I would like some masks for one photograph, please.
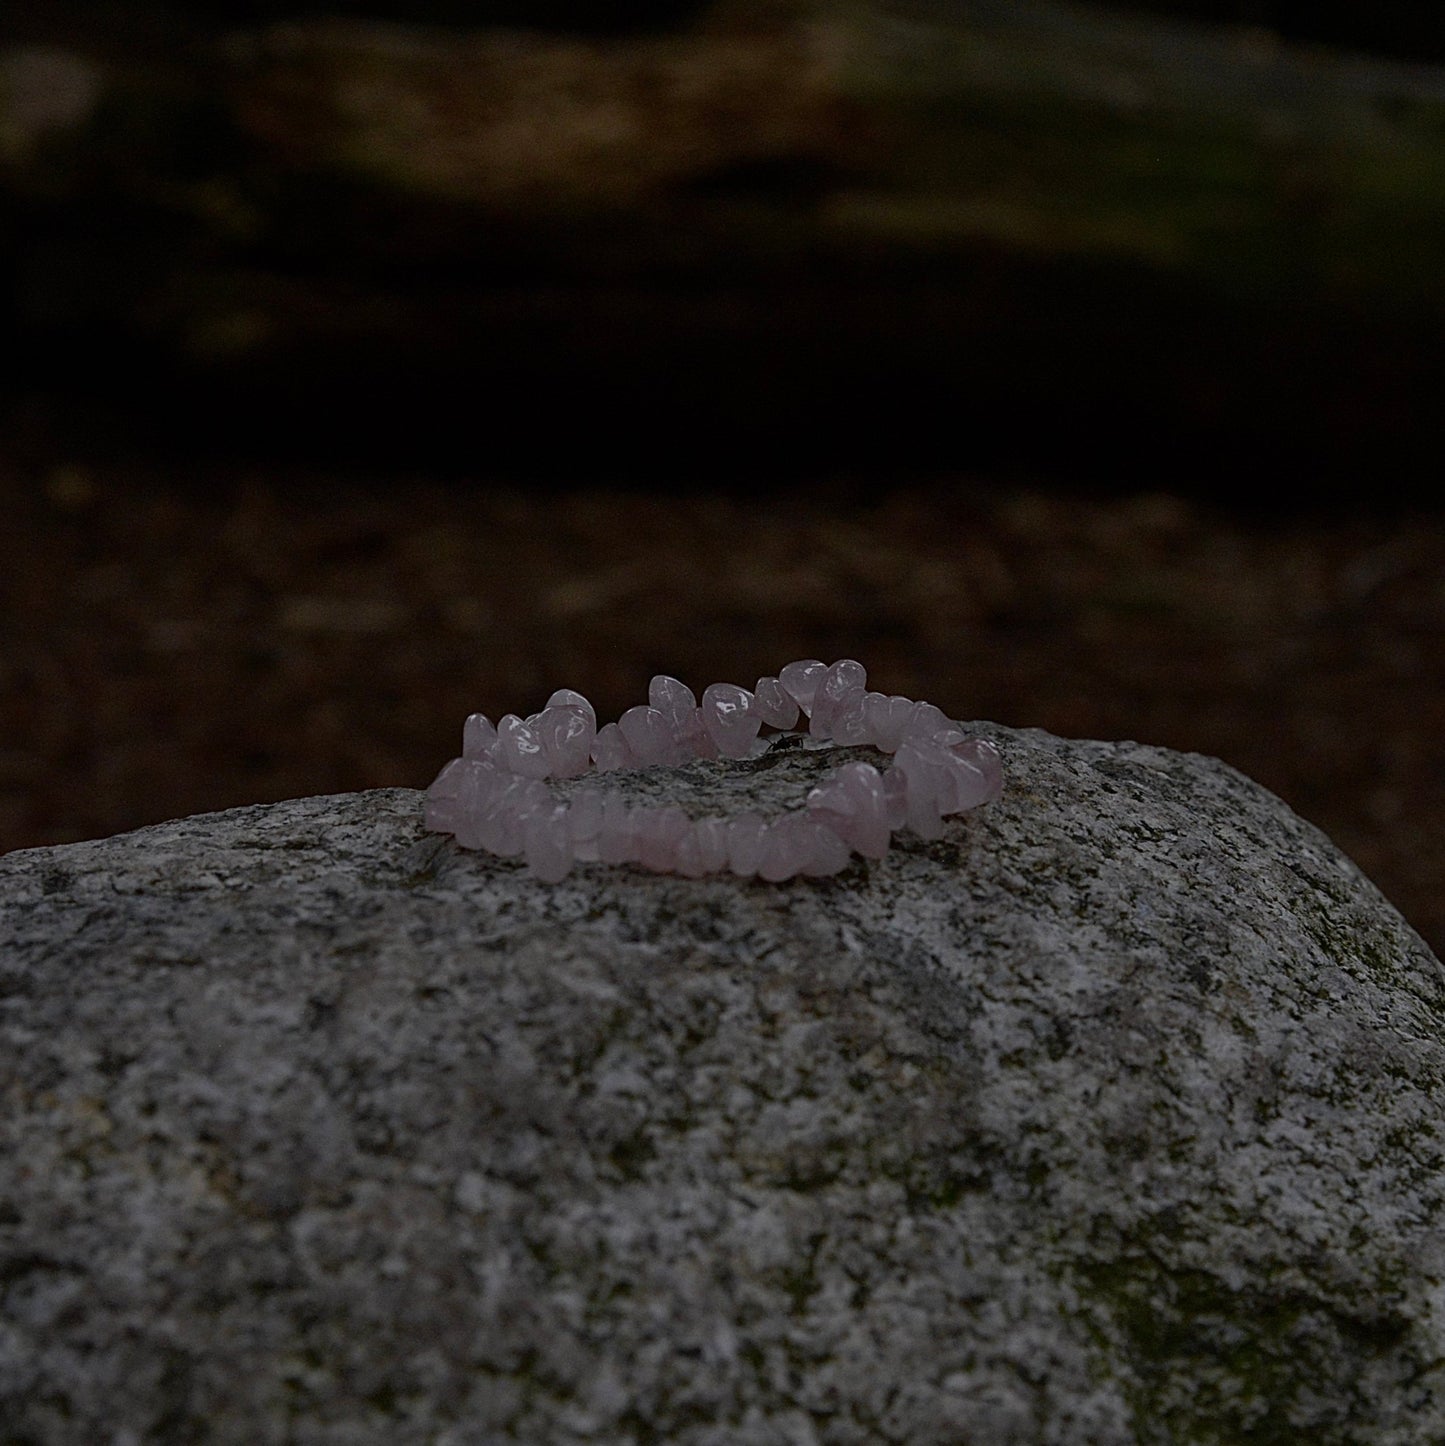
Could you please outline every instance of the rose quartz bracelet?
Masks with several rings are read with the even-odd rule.
[[[935,705],[868,691],[864,666],[850,658],[826,665],[813,659],[790,663],[778,676],[761,678],[752,692],[731,684],[715,684],[704,690],[701,705],[686,684],[663,674],[651,679],[648,705],[633,708],[598,730],[594,710],[581,694],[564,688],[552,694],[544,710],[525,719],[509,713],[495,725],[480,712],[465,720],[462,757],[448,762],[426,793],[425,828],[455,835],[458,845],[507,857],[523,856],[531,872],[545,881],[561,880],[576,862],[634,863],[651,870],[695,877],[725,871],[772,881],[832,874],[846,867],[853,852],[872,859],[884,857],[894,831],[905,827],[927,840],[941,835],[943,819],[997,798],[1003,786],[999,752],[987,739],[967,738]],[[808,718],[807,736],[818,744],[871,745],[895,759],[885,774],[863,760],[846,763],[808,793],[804,807],[768,820],[755,813],[693,820],[677,806],[628,806],[616,791],[589,786],[560,802],[544,780],[576,778],[590,772],[678,765],[696,759],[745,759],[765,753],[773,740],[759,739],[763,725],[785,734],[797,726],[800,713]]]

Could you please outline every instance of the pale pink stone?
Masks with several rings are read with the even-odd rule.
[[[600,772],[636,767],[636,760],[617,723],[611,722],[599,729],[591,745],[590,755]]]
[[[866,704],[867,692],[861,688],[854,690],[840,702],[833,716],[830,727],[831,736],[834,741],[844,746],[861,745],[871,742],[871,730],[868,723]]]
[[[761,721],[753,707],[753,695],[736,684],[711,684],[705,689],[701,706],[703,725],[722,756],[737,759],[746,757],[759,731]]]
[[[800,709],[795,699],[787,692],[779,678],[773,677],[758,678],[754,693],[754,706],[762,723],[774,728],[788,730],[793,729],[799,720]]]
[[[980,738],[971,738],[960,744],[953,745],[953,750],[975,766],[984,777],[984,791],[979,803],[993,802],[1003,794],[1003,767],[1000,751],[991,740]]]
[[[588,772],[590,767],[590,753],[596,730],[587,712],[577,704],[548,705],[538,717],[532,732],[539,738],[552,778],[567,778],[578,777]]]
[[[429,831],[455,833],[459,814],[458,799],[462,789],[466,763],[470,761],[458,758],[447,763],[426,791],[423,807],[423,826]]]
[[[779,679],[785,691],[798,705],[804,715],[810,715],[816,690],[827,670],[827,665],[816,659],[806,659],[790,663],[780,670]]]
[[[923,751],[941,772],[945,782],[939,793],[942,812],[949,814],[962,812],[994,800],[1002,791],[1002,765],[997,749],[986,740],[968,738],[959,733],[947,731],[936,736],[930,749]]]
[[[677,844],[674,869],[677,873],[690,878],[701,878],[707,871],[703,864],[695,824],[692,824]]]
[[[507,858],[521,853],[524,846],[524,827],[526,819],[532,815],[556,807],[548,787],[539,780],[512,775],[503,781],[474,820],[478,847]]]
[[[679,742],[687,752],[698,759],[715,760],[719,755],[717,746],[707,731],[700,706],[696,707],[683,719],[674,725]]]
[[[569,873],[573,863],[573,854],[566,817],[568,811],[565,805],[556,805],[551,808],[527,813],[521,822],[522,846],[528,870],[543,882],[558,882]]]
[[[464,782],[471,770],[468,765],[474,761],[463,758],[454,758],[444,765],[426,791],[428,799],[455,799],[462,790]]]
[[[920,701],[914,703],[904,727],[903,738],[919,738],[930,739],[938,732],[952,728],[953,724],[935,704]]]
[[[835,833],[850,847],[866,857],[880,859],[886,854],[891,838],[883,776],[868,763],[857,762],[842,766],[826,783],[809,794],[806,805],[810,815]]]
[[[851,861],[851,853],[847,843],[825,826],[811,821],[806,831],[809,835],[808,855],[802,870],[807,876],[820,877],[835,874],[847,867]]]
[[[672,724],[665,715],[653,707],[639,705],[627,710],[618,721],[618,727],[632,752],[638,766],[644,767],[675,764],[684,761],[684,755]]]
[[[729,820],[727,827],[728,853],[728,867],[732,873],[749,878],[757,873],[767,836],[767,823],[757,812],[747,811]]]
[[[907,776],[896,768],[891,768],[883,777],[885,818],[891,831],[897,831],[905,826],[907,819]]]
[[[498,734],[496,728],[484,713],[477,712],[468,716],[464,723],[462,757],[468,759],[476,759],[484,757],[497,742]]]
[[[604,805],[602,792],[595,788],[582,788],[573,796],[567,816],[568,830],[575,858],[580,861],[595,861],[598,857],[598,836],[602,826]]]
[[[618,864],[632,861],[636,856],[636,833],[635,814],[615,792],[609,792],[603,796],[602,818],[597,837],[598,860],[605,863]]]
[[[510,775],[502,774],[490,759],[456,759],[444,769],[429,790],[423,817],[427,827],[454,833],[463,847],[476,848],[474,823]]]
[[[801,871],[801,851],[794,831],[784,826],[787,819],[780,819],[768,825],[757,867],[758,876],[770,882],[783,882]]]
[[[931,839],[941,836],[943,830],[941,819],[943,811],[940,796],[945,786],[945,780],[935,762],[926,755],[923,741],[906,737],[895,757],[894,771],[906,779],[907,826],[922,838]]]
[[[809,733],[816,738],[831,738],[834,719],[844,710],[844,705],[852,701],[855,691],[866,690],[866,670],[861,663],[851,659],[842,659],[829,666],[820,679],[812,703]]]
[[[838,698],[829,696],[820,689],[814,700],[808,731],[811,737],[822,739],[835,738],[837,726],[840,720],[851,711],[856,712],[859,729],[863,727],[866,692],[863,688],[853,688]]]
[[[898,748],[914,706],[913,701],[900,695],[889,696],[874,692],[868,692],[865,704],[870,740],[881,751],[891,754]]]
[[[564,706],[571,706],[580,708],[588,718],[594,734],[597,728],[597,720],[595,710],[585,696],[574,690],[565,688],[554,691],[547,701],[547,707]]]
[[[697,706],[697,699],[692,690],[678,679],[669,675],[655,675],[649,682],[648,704],[674,722],[680,721],[692,713]]]
[[[672,872],[676,868],[678,848],[690,828],[690,821],[682,810],[675,806],[652,807],[635,810],[637,863],[655,872]]]
[[[540,739],[532,728],[516,715],[507,713],[498,724],[498,740],[492,755],[503,769],[519,776],[538,779],[549,776],[550,770]]]
[[[689,757],[717,758],[717,750],[703,726],[696,698],[692,690],[678,679],[667,675],[655,675],[649,683],[649,706],[661,713],[671,726],[680,762]]]
[[[717,873],[727,868],[729,856],[728,826],[726,820],[718,817],[706,817],[696,822],[694,828],[697,838],[700,862],[705,873]]]
[[[778,882],[803,874],[821,876],[837,872],[848,865],[849,853],[847,846],[837,835],[802,812],[786,815],[769,825],[762,857],[757,868],[759,876],[771,882]]]

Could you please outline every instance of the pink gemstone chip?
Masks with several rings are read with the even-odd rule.
[[[914,702],[904,726],[903,738],[918,738],[931,739],[937,732],[954,728],[953,724],[936,705],[926,702]]]
[[[673,725],[661,711],[649,706],[637,706],[627,710],[618,721],[619,730],[630,748],[638,766],[644,767],[676,764],[683,761],[684,756]]]
[[[831,738],[834,721],[845,711],[845,705],[855,701],[853,695],[866,689],[867,675],[863,665],[852,659],[842,659],[827,668],[819,681],[812,703],[809,733],[816,738]]]
[[[681,808],[669,805],[661,808],[651,807],[634,810],[636,833],[636,861],[644,867],[656,872],[674,872],[677,865],[679,847],[690,830],[690,820]]]
[[[528,778],[539,779],[549,777],[550,769],[540,739],[532,728],[516,715],[507,713],[498,724],[498,741],[493,754],[502,768],[511,773]]]
[[[699,859],[705,873],[716,873],[726,869],[729,859],[728,821],[717,817],[705,817],[693,825],[697,838]]]
[[[780,671],[779,679],[783,688],[796,702],[804,715],[811,715],[813,700],[817,689],[827,671],[827,665],[816,659],[805,659],[788,664]]]
[[[874,692],[868,692],[865,704],[871,741],[880,751],[891,754],[897,751],[914,707],[913,701],[900,695],[889,696]]]
[[[547,707],[564,706],[573,706],[581,708],[588,718],[594,732],[598,729],[595,709],[585,696],[574,690],[564,688],[554,691],[547,701]]]
[[[695,825],[691,826],[678,844],[674,868],[677,873],[690,878],[701,878],[707,871],[703,864]]]
[[[603,796],[602,816],[597,837],[597,851],[600,862],[612,864],[629,862],[636,857],[636,825],[634,816],[637,811],[629,808],[618,794],[610,791]]]
[[[867,858],[880,859],[887,853],[891,837],[883,775],[868,763],[854,762],[843,766],[827,781],[809,794],[806,804],[809,815],[832,830],[849,846]]]
[[[698,706],[677,725],[677,736],[684,749],[697,758],[707,760],[715,760],[719,755],[718,747],[705,727],[702,708]]]
[[[575,856],[580,861],[595,861],[598,857],[598,838],[603,822],[604,799],[601,791],[595,788],[583,788],[574,795],[567,816],[567,826]]]
[[[745,878],[757,874],[766,842],[768,825],[761,815],[751,810],[730,819],[727,824],[728,866],[731,872]]]
[[[753,707],[753,695],[739,686],[730,684],[712,684],[704,692],[701,708],[703,722],[709,736],[723,756],[736,759],[746,757],[759,731],[761,721]]]
[[[595,726],[587,710],[571,703],[560,705],[549,705],[538,717],[533,730],[540,740],[552,777],[569,778],[582,776],[590,770],[590,751],[595,735]]]
[[[463,759],[478,759],[484,757],[496,742],[498,737],[497,730],[485,714],[478,712],[468,716],[464,723],[462,755]]]
[[[528,813],[522,820],[522,848],[529,872],[544,882],[558,882],[569,873],[573,862],[573,852],[567,825],[567,806],[558,805],[549,809],[541,809]]]
[[[853,690],[843,698],[833,715],[830,731],[832,740],[842,745],[861,745],[872,741],[866,706],[867,693],[860,688]]]
[[[786,690],[779,678],[773,677],[758,678],[754,693],[754,705],[761,722],[777,729],[788,730],[794,728],[798,721],[800,710],[797,702]]]
[[[636,760],[617,723],[610,722],[597,731],[590,750],[590,755],[598,770],[603,772],[635,767]]]
[[[678,679],[669,675],[655,675],[650,681],[648,693],[648,704],[675,722],[681,721],[697,707],[697,699],[692,690]]]

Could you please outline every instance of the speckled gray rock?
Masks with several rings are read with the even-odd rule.
[[[1445,1442],[1445,983],[1439,963],[1346,859],[1276,799],[1218,762],[1131,744],[1080,743],[993,728],[1010,778],[1004,801],[827,881],[772,885],[584,867],[555,887],[419,831],[420,793],[401,789],[248,808],[0,860],[0,1435],[6,1443],[687,1443],[1367,1443]],[[784,751],[760,761],[633,777],[637,792],[794,802],[828,756]]]

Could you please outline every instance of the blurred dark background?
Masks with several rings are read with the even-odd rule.
[[[1445,527],[1440,494],[1441,386],[1445,370],[1445,34],[1433,7],[1198,3],[1098,7],[1019,3],[457,3],[40,4],[0,12],[0,316],[12,365],[0,390],[0,849],[99,836],[179,814],[301,794],[425,782],[454,751],[466,711],[533,710],[555,686],[579,687],[609,716],[643,697],[651,672],[748,684],[796,656],[859,656],[879,687],[932,699],[951,712],[1074,736],[1129,737],[1222,756],[1272,788],[1341,843],[1437,949],[1445,948]]]

